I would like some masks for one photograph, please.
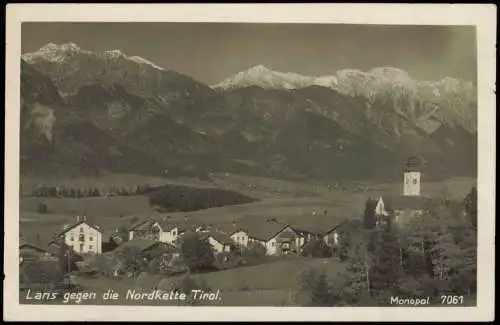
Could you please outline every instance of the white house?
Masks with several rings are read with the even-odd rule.
[[[99,226],[87,222],[85,215],[84,217],[77,217],[77,222],[71,225],[66,225],[64,230],[57,235],[58,238],[63,238],[65,244],[73,249],[77,254],[90,254],[88,253],[98,254],[102,254],[102,232]]]
[[[236,244],[235,243],[227,234],[217,231],[207,231],[209,232],[204,232],[201,238],[207,240],[208,242],[213,248],[216,253],[226,252],[230,252],[232,247]]]
[[[163,220],[145,220],[140,222],[129,228],[129,240],[138,239],[147,239],[170,244],[174,244],[181,234],[186,231],[186,227],[177,222],[174,222],[168,219]]]
[[[293,228],[288,225],[280,223],[275,220],[269,220],[264,224],[255,224],[250,228],[248,229],[249,243],[256,242],[264,246],[266,250],[266,255],[286,255],[292,252],[298,252],[304,242],[304,238],[299,235]]]
[[[241,246],[246,247],[248,246],[249,239],[249,235],[243,230],[240,229],[236,230],[234,232],[230,234],[230,238],[237,244]]]
[[[165,243],[172,244],[176,241],[180,234],[186,231],[180,226],[174,223],[157,221],[153,225],[153,232],[158,233],[158,241]]]

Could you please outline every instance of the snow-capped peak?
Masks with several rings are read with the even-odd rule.
[[[72,42],[59,45],[51,42],[45,45],[37,51],[32,53],[26,53],[22,55],[23,60],[29,63],[34,63],[37,61],[47,61],[55,63],[64,63],[79,55],[85,55],[108,60],[125,59],[140,65],[147,65],[158,70],[164,70],[163,68],[139,56],[133,56],[129,57],[124,53],[118,49],[108,50],[99,53],[97,52],[93,52],[81,49],[79,46]]]
[[[59,45],[51,42],[47,44],[41,48],[36,52],[23,54],[22,57],[26,62],[31,63],[35,61],[40,59],[52,62],[61,63],[65,61],[69,56],[80,53],[87,53],[85,54],[91,53],[83,50],[74,43],[71,42]]]
[[[291,89],[303,87],[312,81],[310,77],[304,76],[294,73],[274,71],[261,64],[242,71],[218,84],[211,87],[216,88],[220,88],[224,89],[245,87],[254,85],[268,89]]]
[[[39,49],[40,52],[60,51],[78,51],[82,49],[74,43],[72,42],[59,45],[51,42]]]
[[[151,66],[159,70],[164,70],[163,68],[143,58],[139,56],[131,56],[133,57],[128,57],[128,59],[135,62],[139,64],[146,64]]]
[[[265,73],[272,72],[272,71],[263,65],[261,64],[258,65],[253,67],[247,70],[247,72],[260,73]]]
[[[438,81],[423,81],[412,79],[406,71],[395,67],[379,67],[373,68],[366,72],[355,69],[342,69],[331,75],[315,76],[306,76],[294,73],[273,71],[262,65],[258,65],[240,72],[218,84],[211,86],[214,88],[229,89],[234,88],[242,88],[252,86],[258,86],[267,89],[295,89],[308,87],[313,85],[317,85],[333,89],[345,94],[358,95],[363,95],[372,98],[378,94],[403,90],[407,94],[414,94],[424,87],[432,89],[437,87],[443,90],[438,93],[447,92],[458,92],[462,90],[466,90],[473,89],[472,83],[448,77]],[[435,95],[439,92],[434,91]]]
[[[117,58],[125,55],[120,51],[121,50],[115,49],[113,50],[108,50],[104,51],[104,56],[112,58]]]

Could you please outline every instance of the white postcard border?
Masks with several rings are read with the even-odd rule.
[[[268,321],[409,321],[416,320],[439,321],[455,321],[494,320],[494,251],[496,124],[495,95],[496,47],[496,9],[494,5],[410,4],[184,4],[180,5],[152,4],[9,4],[6,11],[6,83],[5,128],[4,245],[4,320],[67,320],[184,321],[188,320],[217,321],[229,320]],[[473,25],[477,26],[478,72],[478,192],[479,226],[477,307],[451,307],[447,308],[427,307],[414,308],[396,307],[172,307],[146,306],[89,306],[19,305],[18,261],[19,225],[19,154],[21,21],[93,21],[122,22],[126,21],[143,22],[175,21],[192,22],[269,22],[423,25]]]

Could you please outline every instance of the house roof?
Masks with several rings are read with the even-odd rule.
[[[147,223],[148,224],[152,224],[154,221],[150,219],[142,219],[132,225],[128,228],[128,231],[132,231]]]
[[[207,238],[211,237],[212,238],[221,244],[225,245],[229,245],[234,244],[234,241],[226,234],[219,231],[209,231],[207,232],[202,234],[201,237],[202,238]]]
[[[129,241],[125,242],[117,248],[122,250],[128,248],[137,248],[141,250],[142,251],[144,251],[159,243],[157,241],[153,240],[138,238],[140,239],[133,239]]]
[[[288,225],[275,221],[262,220],[243,226],[243,228],[251,238],[254,238],[259,240],[268,241],[274,237],[284,229],[288,227]]]
[[[186,230],[191,228],[191,225],[187,224],[186,222],[170,220],[171,219],[158,219],[160,220],[155,220],[164,232],[167,232],[177,228],[182,231]]]
[[[72,224],[71,224],[65,229],[57,234],[56,237],[58,237],[63,235],[67,232],[82,224],[86,224],[92,228],[100,232],[102,232],[99,226],[95,224],[91,223],[86,220],[81,220],[76,222],[75,222]]]
[[[103,232],[102,237],[102,242],[111,242],[114,238],[122,236],[114,229],[112,230],[108,230]]]
[[[419,171],[421,166],[422,162],[421,158],[415,155],[413,155],[409,157],[406,163],[405,168],[406,171]]]
[[[311,233],[323,233],[321,234],[329,233],[337,228],[345,222],[348,219],[344,217],[339,217],[326,214],[320,214],[318,215],[312,215],[300,216],[294,219],[289,223],[292,228],[296,231],[302,232],[303,231]]]
[[[40,232],[28,234],[22,234],[19,243],[19,248],[22,245],[28,245],[42,249],[56,255],[57,250],[50,246],[54,242],[59,244],[63,241],[61,239],[57,238],[50,232]]]
[[[427,197],[423,196],[409,196],[399,195],[397,196],[383,196],[382,199],[384,203],[385,210],[389,211],[402,210],[419,210],[423,209],[428,199]]]
[[[130,231],[132,231],[142,227],[151,227],[154,223],[158,223],[158,224],[164,232],[168,232],[178,227],[180,231],[185,231],[189,229],[193,229],[198,225],[188,220],[174,220],[164,216],[156,215],[152,215],[150,218],[141,220],[127,229]]]
[[[49,247],[42,244],[35,244],[27,242],[23,240],[21,240],[19,244],[19,248],[20,250],[24,247],[28,247],[32,248],[41,252],[46,252],[52,254],[54,254],[53,253]]]

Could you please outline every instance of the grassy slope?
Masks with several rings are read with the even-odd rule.
[[[198,279],[202,277],[213,291],[220,290],[221,301],[204,301],[201,305],[252,306],[271,306],[294,305],[292,300],[296,289],[297,277],[302,271],[310,267],[319,265],[326,268],[329,272],[334,273],[344,266],[333,260],[300,258],[299,259],[278,261],[260,265],[244,267],[224,271],[195,275]],[[126,304],[176,305],[170,301],[157,302],[143,302],[139,303],[124,299],[128,289],[147,292],[156,286],[160,289],[168,290],[167,283],[177,278],[173,278],[162,282],[162,277],[149,275],[145,278],[139,279],[125,279],[115,280],[103,278],[94,279],[90,278],[77,278],[77,282],[84,287],[84,291],[97,293],[98,300],[90,303],[97,304],[103,303]],[[103,302],[100,298],[109,288],[117,291],[122,299],[113,302],[109,301]]]

